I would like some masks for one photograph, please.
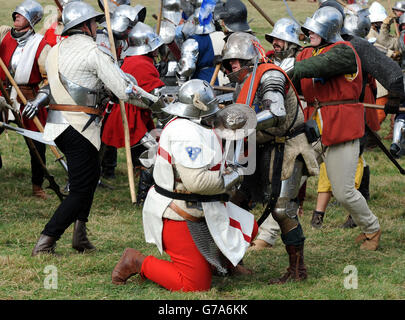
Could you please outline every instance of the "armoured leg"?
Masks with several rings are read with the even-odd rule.
[[[272,214],[274,219],[279,223],[281,231],[281,238],[286,247],[286,250],[289,256],[289,266],[286,273],[281,278],[270,280],[270,284],[284,283],[289,280],[293,280],[297,281],[307,279],[307,274],[304,262],[304,256],[303,252],[305,239],[302,228],[298,220],[297,214],[298,204],[294,199],[298,196],[304,163],[297,159],[292,176],[288,179],[282,182],[282,189],[274,211]]]
[[[393,156],[398,157],[399,157],[402,148],[405,147],[405,119],[401,118],[395,120],[393,131],[393,134],[392,143],[390,147],[390,151]]]

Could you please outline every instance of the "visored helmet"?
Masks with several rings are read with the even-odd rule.
[[[293,43],[300,45],[299,40],[300,29],[300,25],[293,20],[289,18],[280,18],[275,24],[273,29],[271,33],[265,35],[266,40],[272,43],[274,38],[277,38],[281,40]]]
[[[138,22],[133,28],[130,32],[128,36],[128,43],[129,47],[125,52],[127,56],[141,55],[146,54],[152,52],[158,48],[163,45],[163,41],[159,35],[155,33],[152,27],[141,22]]]
[[[207,81],[198,79],[193,79],[186,82],[180,87],[176,101],[167,105],[167,106],[161,110],[172,115],[178,116],[191,119],[200,119],[214,114],[220,110],[218,106],[218,100],[215,95],[214,90]]]
[[[343,40],[340,35],[340,31],[343,25],[343,17],[339,10],[333,7],[329,6],[318,8],[315,12],[311,18],[308,17],[305,22],[301,29],[307,37],[309,34],[309,30],[317,34],[322,38],[329,43],[333,43]]]
[[[91,19],[95,18],[97,22],[104,18],[104,14],[96,11],[92,6],[82,1],[76,2],[71,2],[66,5],[62,13],[62,21],[64,25],[64,28],[61,35],[64,36],[66,35],[68,31],[82,23]]]
[[[13,22],[16,18],[17,13],[21,15],[26,19],[27,19],[31,27],[34,28],[35,24],[36,24],[42,19],[43,15],[43,7],[37,2],[33,0],[26,0],[19,5],[18,5],[12,14]]]

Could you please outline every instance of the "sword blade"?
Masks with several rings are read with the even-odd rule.
[[[43,138],[43,133],[39,132],[32,131],[25,129],[21,128],[17,128],[7,124],[3,122],[0,122],[0,126],[16,132],[31,139],[35,140],[44,144],[47,144],[52,146],[56,146],[54,142],[55,141],[51,141],[45,140]]]

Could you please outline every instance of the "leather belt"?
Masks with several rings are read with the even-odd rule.
[[[210,195],[203,195],[192,193],[180,193],[177,189],[176,191],[178,192],[172,192],[160,187],[159,185],[155,184],[154,187],[157,193],[158,193],[166,197],[178,200],[181,200],[193,202],[215,202],[219,201],[224,202],[228,202],[229,200],[229,195],[225,193],[224,194]],[[183,192],[188,192],[186,191],[180,191]]]
[[[172,200],[169,205],[169,209],[170,208],[179,215],[186,220],[188,220],[194,222],[198,222],[204,219],[204,218],[201,217],[201,218],[193,216],[188,213],[175,204]]]
[[[83,112],[89,114],[94,114],[100,116],[102,116],[103,112],[101,109],[99,109],[92,107],[76,105],[55,104],[50,104],[49,107],[50,110],[64,111],[75,112]]]

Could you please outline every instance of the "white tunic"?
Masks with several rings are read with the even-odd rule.
[[[199,179],[189,186],[188,191],[195,193],[209,195],[226,192],[223,186],[223,179],[218,170],[222,157],[221,143],[213,130],[205,128],[198,124],[186,119],[176,118],[166,125],[160,137],[158,154],[155,161],[154,174],[155,183],[168,191],[173,191],[175,184],[174,169],[176,165],[200,172],[205,170],[208,174],[201,174]],[[216,244],[223,254],[236,266],[243,257],[250,243],[254,224],[254,215],[230,202],[223,203],[224,202],[202,202],[203,211],[207,225]],[[143,223],[146,242],[156,244],[162,254],[162,236],[163,224],[162,217],[166,216],[171,199],[160,194],[152,187],[149,191],[143,209]]]
[[[76,105],[73,99],[62,90],[56,89],[59,78],[59,73],[72,82],[80,86],[93,90],[97,90],[101,88],[103,83],[121,100],[128,100],[128,95],[124,92],[128,85],[127,81],[123,77],[118,67],[114,62],[111,57],[101,51],[97,46],[96,42],[89,36],[78,34],[68,37],[52,48],[48,56],[46,63],[47,73],[52,95],[57,104],[65,104]],[[70,125],[80,132],[98,149],[101,147],[100,135],[101,123],[94,122],[82,133],[82,129],[89,119],[88,115],[82,112],[70,112],[62,111],[63,116],[66,120],[64,124],[47,123],[45,127],[44,136],[45,140],[54,140]]]

